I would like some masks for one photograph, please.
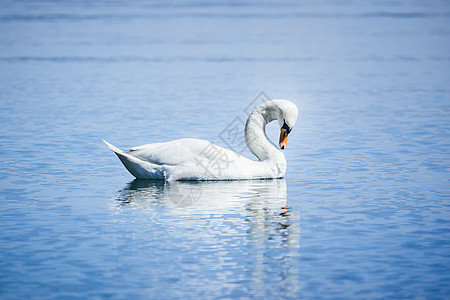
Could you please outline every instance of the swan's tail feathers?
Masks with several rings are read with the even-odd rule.
[[[116,154],[123,164],[128,171],[134,176],[139,179],[165,179],[164,172],[160,166],[151,163],[140,159],[125,152],[104,140],[102,141]]]
[[[111,144],[103,139],[102,140],[108,147],[108,148],[117,154],[118,153],[124,153],[123,151]]]

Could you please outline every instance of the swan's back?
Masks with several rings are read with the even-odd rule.
[[[129,154],[139,159],[159,165],[182,165],[188,162],[193,162],[198,155],[208,147],[211,143],[205,140],[185,138],[167,142],[148,144],[131,148]]]

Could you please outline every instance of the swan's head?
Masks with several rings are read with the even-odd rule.
[[[297,120],[298,114],[298,110],[295,104],[290,101],[286,100],[272,100],[277,107],[277,118],[280,128],[280,133],[279,146],[283,151],[287,144],[287,139],[289,134],[295,125]]]
[[[261,124],[265,127],[270,122],[277,120],[279,124],[281,133],[280,132],[279,146],[283,151],[286,146],[287,142],[287,138],[289,134],[295,125],[297,120],[298,114],[298,110],[296,106],[293,102],[286,100],[278,99],[274,99],[261,104],[255,108],[254,112],[250,115],[246,125],[246,137],[247,145],[249,145],[249,139],[251,142],[252,134],[255,134],[251,129],[255,127],[253,123],[255,120],[256,116],[261,116],[263,121]],[[262,158],[257,155],[260,159]],[[253,154],[255,152],[252,150]],[[249,138],[247,134],[250,136]]]

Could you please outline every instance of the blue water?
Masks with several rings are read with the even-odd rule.
[[[205,298],[308,299],[384,299],[389,298],[450,299],[450,6],[448,1],[264,1],[127,2],[55,1],[0,1],[0,299],[110,298],[133,299]],[[246,121],[247,107],[265,97],[291,99],[299,107],[299,119],[285,150],[289,168],[284,180],[190,183],[136,181],[101,141],[101,137],[124,149],[131,146],[186,137],[207,139],[225,147],[230,143],[220,134],[234,122]],[[276,141],[278,128],[270,126],[267,134]]]

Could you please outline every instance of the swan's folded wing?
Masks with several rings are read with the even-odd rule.
[[[211,143],[209,141],[197,139],[181,139],[162,143],[148,144],[131,148],[128,153],[133,156],[145,161],[160,165],[185,165],[194,162],[199,159]]]

